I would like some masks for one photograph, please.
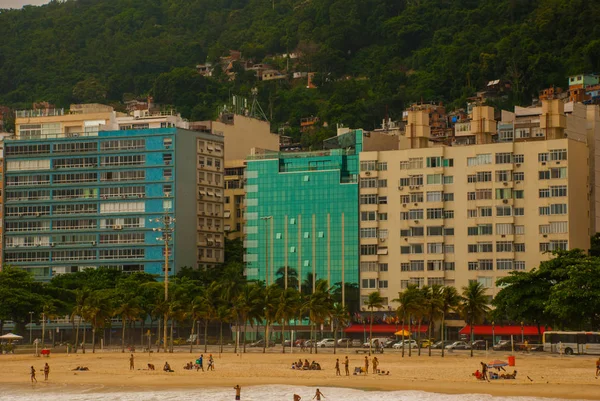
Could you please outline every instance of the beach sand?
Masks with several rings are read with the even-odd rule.
[[[0,387],[10,388],[19,387],[30,389],[29,368],[32,364],[37,370],[38,385],[49,391],[128,391],[169,390],[208,387],[256,386],[274,384],[325,387],[343,387],[367,390],[416,390],[452,394],[480,393],[502,396],[526,396],[584,400],[600,400],[600,379],[594,378],[596,357],[586,356],[563,357],[543,354],[516,354],[517,380],[476,381],[471,374],[480,367],[480,362],[498,359],[506,360],[507,355],[500,352],[479,352],[471,359],[468,353],[456,352],[442,359],[438,353],[428,358],[426,349],[423,356],[402,357],[399,352],[391,351],[377,356],[382,370],[391,371],[390,376],[369,375],[365,376],[335,377],[335,359],[349,356],[351,374],[355,366],[364,366],[364,356],[353,353],[352,349],[338,351],[336,356],[329,349],[316,355],[303,352],[280,354],[272,350],[264,355],[256,350],[247,354],[213,353],[216,369],[210,372],[187,371],[182,368],[188,361],[194,361],[201,351],[168,353],[135,353],[135,370],[129,371],[129,353],[103,352],[80,354],[53,354],[48,358],[25,355],[0,355]],[[291,362],[299,359],[317,360],[322,366],[322,371],[297,371],[290,368]],[[51,365],[50,382],[44,383],[43,366],[46,361]],[[165,361],[169,362],[175,373],[168,373],[161,371]],[[78,366],[86,366],[91,370],[86,372],[71,371]],[[145,370],[147,363],[155,364],[157,371]],[[205,353],[204,368],[209,363]],[[339,363],[343,374],[343,364]],[[506,367],[509,372],[514,368]]]

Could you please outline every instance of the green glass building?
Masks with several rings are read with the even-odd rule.
[[[359,154],[362,149],[363,130],[356,130],[324,141],[324,151],[300,153],[267,152],[249,157],[246,172],[247,182],[245,244],[246,275],[249,280],[263,281],[268,285],[274,283],[284,286],[299,288],[303,293],[312,293],[316,280],[325,279],[334,289],[334,296],[352,309],[358,308],[358,282],[359,278],[358,195]]]

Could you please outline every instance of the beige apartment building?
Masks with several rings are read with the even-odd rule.
[[[21,139],[62,138],[67,137],[90,136],[97,135],[98,131],[102,129],[101,126],[115,126],[117,117],[122,117],[126,114],[114,112],[113,107],[100,104],[72,104],[68,110],[62,109],[47,109],[21,110],[16,112],[15,130],[16,138]]]
[[[225,149],[225,178],[224,230],[230,239],[243,237],[245,202],[245,181],[244,174],[246,167],[246,158],[251,152],[252,147],[275,151],[279,151],[279,135],[271,133],[269,122],[232,113],[223,113],[217,121],[207,121],[190,123],[192,129],[202,129],[224,137]]]
[[[512,271],[526,271],[538,266],[541,261],[550,258],[548,251],[559,249],[587,248],[594,223],[591,213],[594,197],[590,185],[594,180],[587,137],[590,124],[573,124],[568,120],[579,118],[564,113],[563,105],[550,101],[543,104],[537,117],[529,117],[529,121],[509,115],[513,135],[509,135],[509,120],[497,125],[491,107],[475,107],[470,124],[457,128],[456,145],[430,147],[428,115],[419,111],[409,113],[406,131],[410,148],[396,151],[364,152],[360,154],[360,297],[378,289],[389,305],[410,283],[420,286],[438,284],[461,288],[473,280],[483,283],[491,297],[497,293],[496,280]]]

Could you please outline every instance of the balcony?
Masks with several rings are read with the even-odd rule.
[[[26,118],[47,117],[61,116],[65,115],[64,109],[38,109],[36,110],[20,110],[16,111],[16,118]]]

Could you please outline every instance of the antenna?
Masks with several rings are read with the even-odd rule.
[[[264,112],[258,101],[258,88],[255,87],[251,89],[252,99],[252,104],[250,112],[250,117],[264,120],[268,122],[270,122],[269,121]]]

